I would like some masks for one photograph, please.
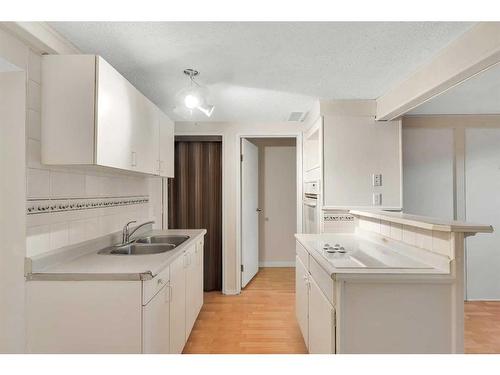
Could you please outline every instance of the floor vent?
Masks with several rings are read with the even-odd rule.
[[[288,119],[289,122],[303,122],[307,114],[307,112],[291,112]]]

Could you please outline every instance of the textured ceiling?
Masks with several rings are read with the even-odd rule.
[[[315,98],[330,99],[375,99],[406,77],[470,27],[471,23],[413,22],[316,22],[245,22],[208,23],[204,22],[62,22],[49,24],[84,52],[100,54],[137,87],[175,120],[182,120],[173,113],[175,93],[188,83],[182,73],[183,69],[192,67],[200,71],[199,81],[210,88],[212,103],[217,106],[210,121],[285,121],[291,111],[307,111]],[[203,115],[193,117],[194,121],[207,120]]]
[[[500,65],[498,64],[491,68],[467,80],[425,103],[408,113],[410,115],[454,114],[500,114]]]

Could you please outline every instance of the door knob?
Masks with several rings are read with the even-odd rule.
[[[260,212],[263,210],[261,208],[257,208],[256,211],[256,212]]]

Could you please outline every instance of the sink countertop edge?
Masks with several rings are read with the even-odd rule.
[[[190,246],[200,238],[206,234],[206,229],[185,229],[187,230],[176,229],[162,230],[154,229],[144,233],[140,236],[153,235],[188,235],[190,238],[173,250],[168,252],[158,254],[146,255],[136,255],[127,258],[127,264],[123,273],[120,269],[120,261],[117,259],[125,259],[121,256],[97,254],[100,249],[91,249],[86,253],[74,259],[61,263],[56,263],[52,266],[45,267],[44,269],[31,272],[26,275],[26,281],[136,281],[149,280],[153,278],[160,272],[167,267],[183,253]],[[94,264],[99,262],[109,264],[108,269],[101,267],[101,269]],[[138,265],[136,270],[132,265],[135,261]],[[88,266],[88,271],[81,269]]]

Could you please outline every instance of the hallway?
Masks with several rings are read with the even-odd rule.
[[[210,292],[206,293],[203,307],[193,329],[183,353],[268,354],[295,354],[308,353],[295,318],[295,268],[261,268],[259,273],[247,286],[240,295],[230,296],[225,296],[218,292]]]

